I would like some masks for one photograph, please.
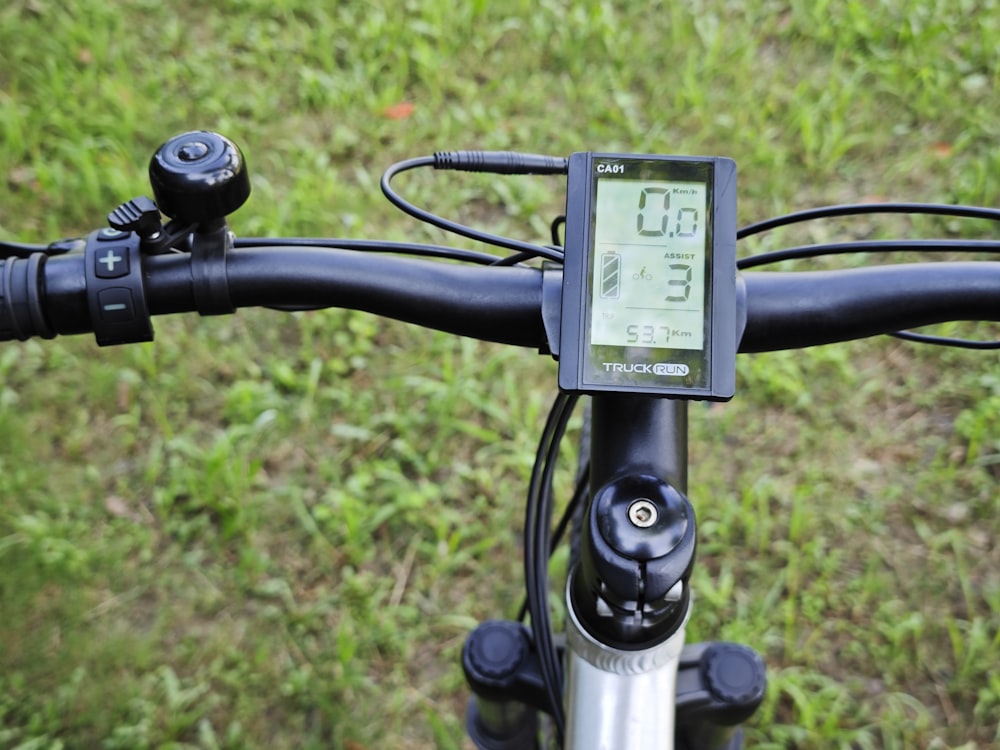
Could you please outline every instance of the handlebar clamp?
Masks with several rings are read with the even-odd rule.
[[[571,589],[575,614],[592,634],[600,634],[602,641],[626,649],[666,640],[686,619],[690,595],[688,583],[695,555],[696,542],[694,510],[687,498],[669,483],[651,475],[636,474],[617,477],[597,491],[588,510],[581,546],[581,565],[574,575]]]

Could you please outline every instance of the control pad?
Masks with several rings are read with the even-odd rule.
[[[85,248],[86,287],[91,320],[98,344],[102,346],[149,341],[154,337],[141,272],[140,238],[137,234],[120,232],[112,234],[103,229],[88,236]]]

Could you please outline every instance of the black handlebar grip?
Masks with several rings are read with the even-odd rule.
[[[54,338],[55,332],[45,317],[42,306],[42,272],[47,256],[42,253],[33,253],[27,258],[10,258],[0,261],[0,340],[26,340],[32,337]]]

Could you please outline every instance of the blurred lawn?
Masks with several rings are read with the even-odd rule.
[[[0,748],[458,747],[465,699],[457,656],[466,633],[482,618],[513,615],[521,599],[520,506],[541,423],[554,387],[554,365],[527,352],[507,351],[338,310],[298,315],[244,310],[231,319],[158,319],[156,344],[102,350],[86,339],[3,345],[0,359]],[[89,231],[120,201],[149,191],[144,173],[153,148],[176,132],[203,126],[229,134],[247,153],[255,194],[231,221],[241,235],[317,235],[442,241],[441,236],[398,215],[378,194],[378,174],[397,159],[453,148],[506,148],[556,154],[592,150],[728,155],[739,164],[743,221],[823,203],[886,199],[997,205],[1000,7],[994,2],[609,2],[301,2],[286,0],[187,3],[12,0],[0,12],[0,237],[40,242]],[[1000,739],[1000,564],[996,483],[1000,389],[996,355],[943,352],[882,341],[742,358],[736,401],[692,410],[692,499],[699,514],[701,547],[690,638],[744,640],[767,655],[772,688],[749,734],[754,747],[992,748]],[[564,199],[559,180],[426,174],[400,178],[407,195],[443,214],[514,236],[542,238]],[[993,236],[979,224],[865,219],[778,233],[742,253],[806,240],[926,234]]]

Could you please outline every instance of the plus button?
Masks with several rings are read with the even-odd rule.
[[[121,255],[117,254],[115,248],[108,248],[104,255],[96,258],[96,275],[100,278],[117,278],[129,274],[129,265],[127,252],[123,252]]]
[[[113,250],[109,249],[106,256],[98,261],[105,264],[109,273],[113,272],[115,264],[123,260],[123,257],[115,255]]]

